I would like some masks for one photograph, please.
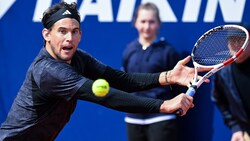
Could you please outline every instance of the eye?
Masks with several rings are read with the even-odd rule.
[[[76,29],[72,31],[72,34],[79,34],[79,31],[80,30]]]
[[[155,24],[157,22],[154,20],[150,20],[149,23],[151,24]]]
[[[59,29],[59,32],[62,34],[66,34],[68,32],[64,29]]]

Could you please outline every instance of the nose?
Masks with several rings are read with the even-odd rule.
[[[66,34],[66,40],[68,41],[72,41],[73,39],[73,34],[71,32],[68,32],[67,36]]]
[[[145,24],[145,29],[149,29],[150,25],[149,21],[148,23],[147,21]]]

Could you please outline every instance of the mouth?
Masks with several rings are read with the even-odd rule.
[[[73,47],[71,46],[65,46],[67,47],[63,47],[62,50],[68,51],[73,49]]]

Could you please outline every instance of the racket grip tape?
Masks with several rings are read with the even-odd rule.
[[[188,90],[187,89],[186,94],[190,96],[194,96],[195,92],[196,92],[196,88],[198,87],[195,86],[190,86]],[[181,116],[183,112],[183,110],[182,109],[178,109],[175,113],[177,116]]]
[[[187,89],[186,94],[190,96],[194,96],[194,95],[196,91],[196,87],[194,86],[190,86],[188,90]]]

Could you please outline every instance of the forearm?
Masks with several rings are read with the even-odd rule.
[[[160,86],[159,79],[159,77],[160,73],[127,73],[107,67],[104,74],[101,77],[107,80],[112,87],[114,88],[128,92],[133,92],[147,89],[152,88],[158,86]]]
[[[89,79],[78,91],[76,96],[80,99],[96,103],[112,109],[124,112],[133,113],[159,113],[160,111],[160,107],[163,102],[162,100],[152,99],[148,98],[140,97],[118,90],[114,89],[110,89],[109,93],[104,97],[97,97],[92,93],[91,88],[93,82]]]
[[[129,94],[125,92],[114,89],[110,89],[112,90],[108,93],[107,97],[106,97],[102,99],[100,104],[109,108],[125,112],[132,113],[159,113],[160,111],[160,107],[163,102],[163,100],[152,99],[150,98],[140,97],[135,95]]]

